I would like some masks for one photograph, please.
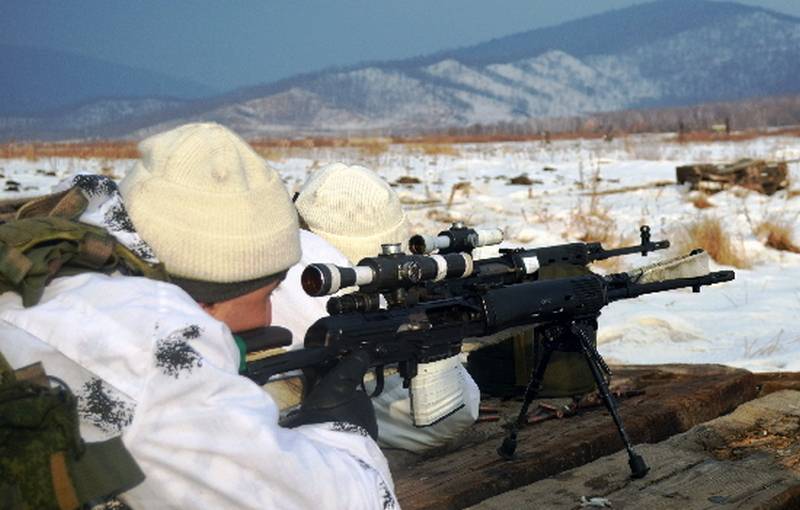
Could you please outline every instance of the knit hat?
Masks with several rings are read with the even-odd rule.
[[[348,166],[338,162],[317,171],[308,179],[295,201],[298,212],[310,230],[325,239],[346,255],[353,264],[364,258],[378,255],[382,244],[408,242],[409,226],[398,196],[390,186],[373,172],[361,166]]]
[[[300,250],[297,214],[278,174],[241,138],[223,126],[212,123],[192,123],[146,138],[139,146],[141,159],[121,182],[119,188],[131,220],[136,230],[152,248],[169,273],[185,279],[219,283],[246,282],[283,272],[299,260]]]

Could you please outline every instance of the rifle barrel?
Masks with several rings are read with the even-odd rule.
[[[735,276],[734,271],[722,271],[712,272],[706,275],[696,277],[672,279],[663,281],[639,284],[628,281],[622,282],[610,280],[607,296],[609,302],[640,296],[640,295],[682,288],[692,288],[694,292],[699,292],[700,287],[734,280]]]

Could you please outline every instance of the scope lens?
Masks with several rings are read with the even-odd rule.
[[[415,235],[410,238],[409,243],[409,249],[412,253],[417,254],[424,254],[426,249],[424,236],[419,235]]]
[[[301,286],[308,295],[313,296],[321,296],[326,294],[323,288],[325,285],[325,279],[322,270],[317,266],[312,264],[305,268],[301,275]]]

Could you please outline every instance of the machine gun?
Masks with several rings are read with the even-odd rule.
[[[466,288],[478,285],[505,285],[537,279],[539,269],[557,263],[583,265],[617,256],[640,253],[644,256],[653,251],[665,249],[671,245],[668,240],[652,242],[649,225],[640,226],[640,245],[607,250],[599,243],[574,243],[536,248],[501,249],[498,257],[474,260],[471,255],[472,248],[499,243],[503,238],[499,229],[474,230],[455,223],[450,229],[439,233],[436,237],[416,235],[409,240],[409,248],[414,254],[401,253],[399,245],[383,245],[384,251],[380,256],[362,259],[355,267],[342,267],[329,264],[310,264],[301,276],[303,289],[311,296],[333,295],[343,288],[359,286],[358,292],[330,299],[327,312],[334,314],[356,311],[366,312],[378,309],[381,295],[385,298],[389,307],[409,306],[419,302],[446,298],[461,295]],[[453,251],[454,246],[465,251]],[[435,249],[439,251],[435,254],[428,254]]]
[[[462,287],[461,295],[417,303],[409,306],[342,313],[320,319],[307,330],[304,348],[248,363],[247,376],[260,384],[283,372],[311,367],[324,370],[346,354],[358,350],[366,351],[376,369],[376,393],[383,388],[383,366],[396,363],[406,385],[413,380],[420,364],[444,359],[460,353],[463,338],[486,336],[515,326],[540,325],[547,330],[544,355],[533,372],[518,419],[512,425],[498,453],[505,458],[513,458],[519,429],[524,422],[528,407],[535,397],[552,350],[572,350],[583,354],[629,454],[629,463],[634,477],[643,477],[648,469],[643,459],[634,452],[618,414],[615,401],[608,390],[608,367],[586,335],[587,325],[596,319],[603,307],[612,302],[651,293],[688,287],[698,293],[701,287],[735,279],[733,271],[706,272],[702,275],[658,281],[644,282],[641,272],[621,273],[608,276],[590,275],[554,280],[480,284]]]

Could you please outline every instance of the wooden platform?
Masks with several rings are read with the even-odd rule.
[[[641,446],[641,453],[649,459],[652,469],[645,479],[631,480],[625,473],[627,456],[621,452],[519,489],[489,499],[475,506],[471,510],[491,510],[533,508],[560,510],[579,508],[581,503],[594,500],[598,508],[665,510],[738,509],[787,510],[800,508],[800,391],[785,390],[745,403],[730,414],[700,425],[659,444]]]
[[[519,402],[488,401],[484,403],[500,408],[503,418],[498,422],[476,424],[451,448],[434,452],[421,458],[389,454],[395,480],[397,494],[404,509],[432,509],[465,508],[492,497],[558,474],[621,450],[622,446],[612,422],[604,409],[585,411],[574,417],[530,425],[521,431],[516,460],[506,462],[498,457],[496,450],[504,434],[503,423],[512,418],[519,407]],[[756,376],[748,371],[713,365],[615,366],[614,383],[642,389],[646,393],[621,402],[620,409],[626,428],[634,443],[658,443],[700,424],[731,412],[740,405],[766,393],[785,388],[800,388],[800,374],[763,374]],[[658,460],[644,456],[655,472],[660,468]],[[618,476],[626,478],[628,473],[625,463],[620,465]]]

